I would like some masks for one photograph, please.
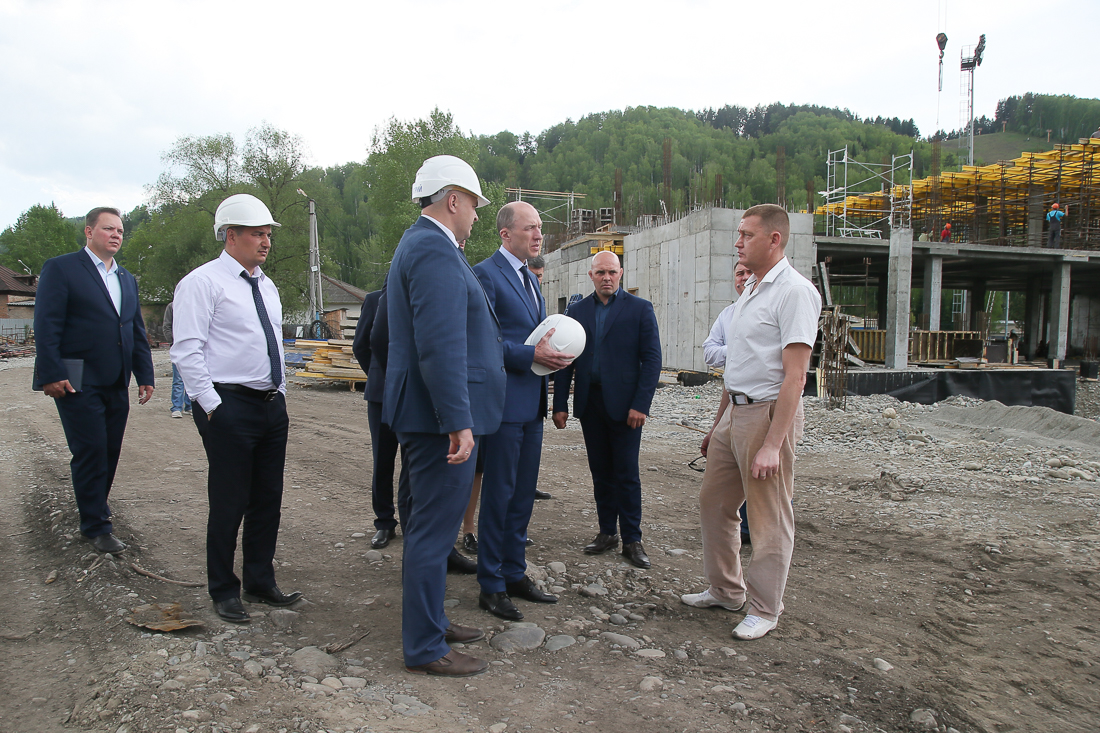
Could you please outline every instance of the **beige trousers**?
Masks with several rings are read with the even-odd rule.
[[[780,450],[780,466],[777,474],[763,481],[753,478],[751,472],[752,463],[769,430],[775,402],[764,402],[747,405],[731,404],[716,426],[708,449],[707,464],[700,495],[700,507],[705,573],[713,596],[734,603],[749,600],[749,613],[770,620],[776,620],[783,611],[783,597],[793,550],[794,516],[792,507],[794,446],[803,433],[804,417],[801,402]],[[737,510],[746,502],[753,550],[748,570],[744,571],[740,558],[740,518]]]

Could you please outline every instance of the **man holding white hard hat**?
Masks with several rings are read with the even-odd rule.
[[[484,637],[482,630],[451,624],[444,611],[447,562],[470,495],[479,436],[497,432],[503,411],[506,379],[501,331],[482,287],[457,244],[470,236],[478,207],[488,204],[472,166],[455,156],[443,155],[427,159],[418,171],[412,187],[412,199],[421,205],[422,216],[404,233],[392,260],[386,283],[389,337],[382,419],[399,437],[409,478],[409,515],[404,521],[402,636],[405,666],[411,673],[458,677],[484,673],[487,662],[451,649],[450,643],[467,643]]]
[[[524,342],[545,316],[545,306],[536,277],[526,268],[527,259],[537,257],[543,240],[539,214],[529,203],[518,201],[504,205],[497,215],[497,228],[502,244],[497,252],[473,268],[498,319],[503,339],[507,386],[502,422],[498,431],[482,439],[485,461],[478,529],[478,579],[481,586],[479,606],[502,619],[517,620],[524,618],[511,599],[519,598],[538,603],[556,603],[558,598],[539,589],[526,574],[525,552],[527,529],[531,516],[537,482],[543,435],[543,424],[548,408],[546,374],[569,364],[575,355],[555,350],[549,345],[552,333],[548,332],[534,345]]]

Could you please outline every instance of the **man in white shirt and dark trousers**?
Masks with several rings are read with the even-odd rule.
[[[278,290],[260,269],[270,252],[272,226],[279,226],[261,201],[244,193],[225,199],[215,214],[215,235],[226,247],[218,258],[194,270],[181,280],[175,291],[174,341],[170,357],[179,369],[192,402],[200,407],[192,411],[209,460],[208,493],[210,507],[207,530],[208,588],[219,618],[240,624],[251,620],[241,602],[242,581],[233,571],[237,534],[243,520],[243,598],[248,601],[287,607],[301,598],[300,592],[283,593],[275,582],[273,563],[280,520],[288,424],[281,338],[282,314]]]
[[[775,628],[783,609],[783,597],[793,549],[794,519],[792,506],[794,450],[804,424],[801,398],[821,307],[820,296],[812,284],[789,264],[784,253],[790,230],[788,215],[782,207],[765,203],[748,209],[741,219],[736,246],[740,261],[754,273],[734,307],[726,329],[725,388],[729,395],[729,408],[718,414],[707,453],[707,466],[699,496],[705,573],[710,585],[704,592],[681,596],[682,603],[696,607],[719,607],[738,612],[748,602],[748,613],[732,633],[736,639],[756,640]],[[747,572],[742,571],[739,508],[745,502],[752,531],[754,557]]]

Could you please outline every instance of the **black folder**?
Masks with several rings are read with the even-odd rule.
[[[63,358],[61,360],[66,369],[69,382],[73,389],[78,392],[82,390],[82,382],[84,366],[84,359],[67,359]],[[43,386],[40,380],[36,366],[34,372],[32,387],[33,391],[42,391]]]

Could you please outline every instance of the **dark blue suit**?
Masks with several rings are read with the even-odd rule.
[[[524,345],[524,341],[545,317],[545,306],[535,276],[527,274],[529,285],[524,283],[504,254],[500,250],[473,268],[499,321],[503,339],[507,384],[502,423],[498,431],[483,438],[479,450],[484,453],[484,473],[479,518],[478,581],[486,594],[505,592],[507,583],[522,581],[526,571],[525,544],[537,483],[547,403],[547,378],[531,371],[536,347]],[[537,306],[531,295],[532,290],[538,298]]]
[[[121,289],[120,313],[116,311],[104,282],[87,252],[83,250],[53,258],[44,263],[37,290],[34,322],[36,342],[36,379],[41,385],[69,379],[62,359],[80,359],[84,362],[82,391],[55,400],[72,456],[71,469],[74,491],[80,514],[81,531],[89,538],[113,532],[107,500],[118,462],[129,408],[128,387],[132,373],[141,386],[155,384],[151,354],[141,313],[134,276],[120,266],[118,272]]]
[[[594,494],[601,533],[615,535],[617,525],[624,544],[641,541],[641,491],[638,460],[642,427],[630,428],[625,421],[631,409],[647,415],[659,380],[662,356],[657,323],[651,303],[619,289],[609,307],[601,335],[596,333],[596,297],[594,293],[571,306],[566,313],[584,326],[587,341],[585,350],[573,363],[555,374],[554,412],[567,412],[570,383],[572,379],[574,416],[580,419],[594,485]],[[593,358],[599,353],[599,373],[593,375]]]
[[[398,523],[394,500],[394,475],[399,444],[396,434],[381,420],[385,381],[386,353],[388,349],[388,318],[383,289],[368,294],[364,301],[353,341],[353,353],[368,376],[363,396],[367,402],[369,431],[371,435],[373,464],[371,489],[372,507],[376,517],[374,523],[376,529],[394,530]],[[400,518],[404,520],[407,498],[407,475],[403,470],[399,480],[398,502],[401,509]]]
[[[470,496],[476,455],[457,465],[448,464],[449,433],[470,428],[475,436],[494,433],[499,428],[505,397],[503,346],[499,326],[479,282],[462,253],[436,225],[422,216],[404,234],[393,258],[387,281],[388,324],[390,337],[382,420],[395,431],[403,448],[409,480],[410,506],[404,529],[402,636],[406,666],[416,666],[436,661],[450,651],[443,637],[450,623],[443,610],[447,560]]]

